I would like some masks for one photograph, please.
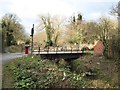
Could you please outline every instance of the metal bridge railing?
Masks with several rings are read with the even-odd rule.
[[[41,47],[36,47],[36,49],[32,51],[38,54],[44,53],[47,54],[54,53],[52,54],[63,53],[93,53],[93,51],[87,50],[82,50],[78,47],[79,48],[73,47],[64,47],[66,46],[62,47],[57,47],[59,46],[55,47],[49,47],[45,48]]]

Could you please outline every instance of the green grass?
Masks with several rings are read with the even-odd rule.
[[[3,69],[2,82],[2,88],[13,88],[14,81],[14,77],[13,73],[10,68],[9,65],[10,67],[10,62],[6,63],[8,64],[3,65]]]

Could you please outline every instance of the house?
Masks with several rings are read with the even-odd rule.
[[[99,56],[103,55],[104,49],[105,48],[102,41],[98,40],[100,41],[97,41],[94,47],[94,56]]]

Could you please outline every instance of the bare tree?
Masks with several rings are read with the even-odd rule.
[[[118,37],[117,30],[118,30],[117,27],[114,27],[118,25],[114,25],[112,20],[108,18],[103,17],[102,19],[101,17],[99,24],[99,28],[101,31],[100,35],[100,39],[102,40],[105,47],[104,54],[106,56],[108,56],[108,52],[109,53],[111,49],[110,42],[112,46],[114,44],[116,43],[111,43],[111,40],[115,38],[116,37]],[[114,47],[114,49],[115,49],[115,48]],[[112,52],[113,52],[113,51],[112,50]]]
[[[64,20],[57,16],[51,16],[48,14],[47,16],[43,15],[45,16],[40,16],[40,19],[39,28],[46,32],[47,39],[46,37],[47,41],[46,39],[46,46],[54,46],[55,45],[56,47],[58,40],[58,39],[60,35],[60,31],[62,27],[63,24],[61,24],[65,21]]]
[[[79,44],[83,42],[83,37],[84,39],[83,35],[84,31],[84,23],[82,21],[82,15],[80,14],[79,13],[77,17],[73,16],[74,17],[70,18],[70,22],[67,26],[66,24],[67,30],[67,36],[68,38],[67,39],[68,43],[72,44],[76,44],[74,43]]]

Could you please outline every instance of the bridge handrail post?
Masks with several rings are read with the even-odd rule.
[[[39,46],[38,54],[40,54],[40,48]]]
[[[47,48],[47,55],[49,52],[49,45]]]
[[[58,51],[58,45],[56,49],[56,55]]]
[[[71,54],[72,52],[72,45],[71,47]]]
[[[62,47],[64,48],[64,54],[66,50],[67,52],[67,46]]]
[[[54,53],[55,51],[55,46],[54,48]]]
[[[50,50],[49,46],[48,45],[48,54]]]
[[[82,53],[84,53],[84,50],[82,50]]]
[[[79,44],[78,47],[77,54],[79,50]]]

